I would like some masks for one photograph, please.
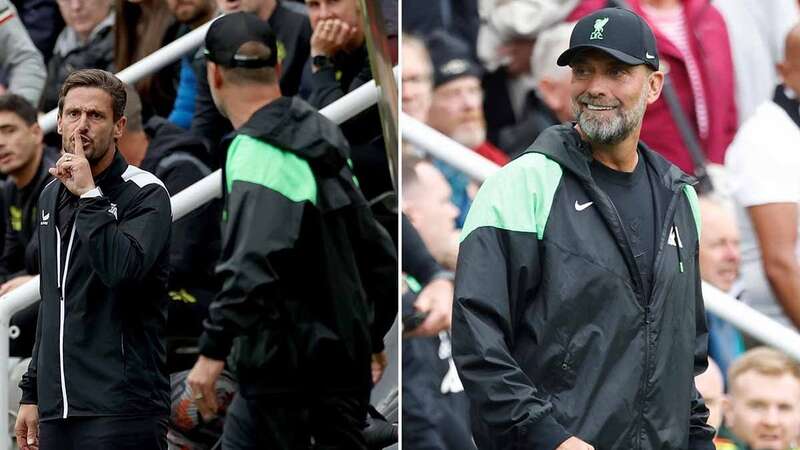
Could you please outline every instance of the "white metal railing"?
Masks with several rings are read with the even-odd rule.
[[[732,324],[740,330],[763,342],[784,352],[800,362],[800,333],[773,320],[742,302],[728,295],[704,281],[702,287],[706,309]],[[482,181],[499,169],[497,165],[433,129],[401,112],[401,128],[403,140],[412,144],[461,171],[477,181]]]
[[[12,444],[7,433],[9,427],[8,380],[9,368],[9,319],[16,313],[40,299],[39,286],[39,277],[37,276],[16,289],[0,298],[0,435],[0,448],[10,449]],[[203,179],[188,187],[171,198],[174,222],[208,201],[221,196],[221,171],[217,170]],[[376,103],[380,92],[373,80],[352,91],[337,101],[319,111],[320,113],[335,123],[342,123]],[[154,71],[170,62],[156,57],[163,51],[168,50],[170,55],[180,58],[181,54],[167,46],[125,70],[132,70],[130,77],[146,75],[145,69],[138,65],[149,60],[155,61]],[[175,48],[191,49],[199,45],[192,41]],[[47,133],[55,127],[55,121],[50,125],[48,121],[41,125]],[[180,39],[190,38],[201,41],[203,35],[192,35],[198,29]],[[396,67],[394,71],[396,78],[398,71]],[[49,125],[49,129],[44,126]]]

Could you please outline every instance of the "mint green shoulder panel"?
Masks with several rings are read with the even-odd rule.
[[[244,135],[239,135],[231,143],[228,150],[226,165],[226,186],[229,193],[235,180],[244,181],[261,185],[277,192],[295,202],[309,201],[316,205],[317,197],[317,187],[315,178],[308,163],[304,160],[289,152],[283,151],[278,148],[252,137]]]
[[[544,229],[548,219],[554,196],[562,175],[562,170],[559,164],[538,153],[528,153],[514,160],[487,179],[481,187],[468,213],[461,235],[461,242],[474,230],[481,227],[492,227],[512,231],[535,233],[540,241],[544,236]]]
[[[698,240],[701,233],[701,220],[699,202],[697,194],[693,186],[688,185],[684,185],[684,192],[687,197],[689,201],[692,212],[696,226],[697,230]]]

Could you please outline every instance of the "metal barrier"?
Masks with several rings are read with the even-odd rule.
[[[732,324],[740,330],[763,342],[784,352],[796,360],[800,362],[800,335],[796,331],[777,322],[703,281],[702,286],[706,309]],[[433,129],[401,112],[401,127],[403,140],[412,144],[461,171],[477,181],[482,181],[499,169],[497,165]]]
[[[39,285],[39,276],[36,277],[0,298],[0,432],[3,436],[0,447],[4,449],[11,449],[11,442],[6,434],[9,423],[8,387],[9,361],[9,322],[13,314],[40,300]],[[177,220],[212,199],[220,197],[222,188],[221,171],[217,170],[203,179],[170,198],[173,214],[173,221]],[[376,103],[381,91],[376,88],[374,81],[370,81],[349,93],[334,103],[322,109],[320,113],[335,123],[342,123]],[[125,70],[122,74],[130,70],[129,81],[147,74],[140,64],[150,61],[157,65],[154,71],[170,62],[160,59],[159,54],[163,51],[168,51],[177,58],[181,56],[176,49],[190,49],[196,47],[195,41],[180,43],[176,41]],[[207,24],[180,39],[196,39],[199,43],[204,35],[192,34],[201,30],[204,34]],[[46,117],[39,121],[46,133],[55,128],[55,118],[50,126]],[[174,43],[181,46],[171,48]],[[395,69],[395,77],[399,71]]]

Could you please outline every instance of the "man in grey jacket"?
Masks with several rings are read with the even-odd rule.
[[[6,90],[21,96],[34,105],[38,104],[45,83],[45,69],[42,55],[35,46],[20,19],[14,6],[7,0],[0,0],[0,66],[8,76],[7,85],[0,85],[0,94]]]

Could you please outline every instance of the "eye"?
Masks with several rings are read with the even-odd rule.
[[[67,116],[71,118],[75,118],[79,117],[79,112],[76,110],[70,110],[72,111],[68,111]]]

